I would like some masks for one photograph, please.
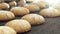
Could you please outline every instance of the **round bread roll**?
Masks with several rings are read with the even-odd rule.
[[[45,17],[53,17],[60,16],[60,12],[58,10],[51,7],[50,8],[44,9],[39,12],[39,14]]]
[[[0,34],[17,34],[15,30],[9,27],[5,26],[0,26]]]
[[[31,26],[28,21],[21,19],[19,20],[14,20],[10,21],[4,25],[7,26],[8,26],[14,29],[15,29],[16,32],[20,33],[29,31],[31,28]]]
[[[29,9],[30,12],[35,12],[40,10],[39,6],[31,4],[26,4],[24,7],[28,9]]]
[[[37,1],[33,1],[31,4],[39,6],[41,8],[47,8],[48,7],[48,3],[43,0],[35,0]]]
[[[20,16],[19,15],[21,16],[24,15],[29,14],[29,10],[27,8],[21,7],[14,7],[11,9],[11,13],[12,11],[16,16]]]
[[[15,1],[11,1],[10,3],[9,1],[9,5],[12,6],[10,7],[17,6],[17,3]]]
[[[24,16],[23,15],[22,19],[29,21],[30,24],[32,25],[43,24],[45,21],[44,17],[41,16],[37,14],[29,14]]]
[[[18,1],[18,3],[19,6],[23,6],[27,3],[26,2],[25,0],[22,0]]]
[[[0,19],[1,21],[13,19],[15,17],[13,13],[8,11],[0,11]]]
[[[10,8],[9,4],[5,3],[1,3],[0,5],[0,9],[9,9]]]
[[[60,3],[56,3],[58,4],[53,4],[52,7],[59,10],[60,12]]]

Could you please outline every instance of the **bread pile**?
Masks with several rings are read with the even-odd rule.
[[[58,3],[56,7],[56,5],[48,6],[50,5],[46,3],[45,0],[17,0],[19,1],[12,0],[8,1],[4,0],[0,0],[0,21],[7,21],[5,25],[4,23],[4,26],[0,26],[0,34],[14,34],[26,32],[31,30],[32,27],[30,26],[37,25],[44,24],[46,20],[45,21],[45,17],[56,17],[60,16],[60,12],[59,8],[60,10],[60,5]],[[17,19],[15,18],[18,17]],[[37,14],[36,15],[36,13],[37,13]]]

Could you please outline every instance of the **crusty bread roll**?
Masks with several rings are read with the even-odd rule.
[[[23,6],[27,3],[26,2],[25,0],[22,0],[18,1],[18,3],[19,6]]]
[[[29,10],[27,8],[21,7],[14,7],[11,9],[11,13],[12,11],[16,16],[20,15],[20,16],[24,15],[29,14]]]
[[[15,29],[16,32],[20,33],[29,31],[31,28],[31,26],[28,21],[21,19],[18,20],[18,19],[10,21],[4,25],[7,26],[8,26],[14,29]]]
[[[1,10],[0,13],[0,19],[1,21],[13,19],[15,17],[13,13],[8,11],[5,11]]]
[[[9,4],[11,7],[16,6],[17,6],[17,5],[16,1],[13,1],[9,2]]]
[[[53,4],[52,7],[59,10],[60,12],[60,3],[55,3],[57,4]]]
[[[60,12],[58,10],[51,7],[50,8],[44,9],[39,12],[39,14],[45,17],[53,17],[60,16]]]
[[[44,17],[41,16],[37,14],[29,14],[22,17],[22,19],[24,19],[30,22],[31,25],[35,25],[44,23],[45,21]]]
[[[9,4],[5,3],[0,3],[0,9],[9,9],[10,8]]]
[[[17,34],[15,30],[9,27],[5,26],[0,26],[0,34]]]
[[[30,12],[35,12],[40,10],[39,6],[31,4],[26,4],[24,7],[28,9],[29,9]]]
[[[31,4],[39,6],[41,8],[47,8],[48,7],[48,3],[46,2],[44,1],[46,0],[35,0],[37,1],[33,1]]]

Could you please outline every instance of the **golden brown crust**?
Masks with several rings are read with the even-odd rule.
[[[0,26],[0,34],[17,34],[15,30],[9,27],[5,26]]]
[[[30,12],[35,12],[40,10],[40,8],[36,5],[30,4],[26,4],[24,7],[28,9],[29,9]]]
[[[22,17],[22,19],[24,19],[30,22],[31,25],[35,25],[44,23],[45,21],[45,19],[41,16],[37,14],[29,14]]]
[[[29,10],[27,8],[21,7],[15,7],[11,9],[11,13],[12,12],[16,15],[20,15],[20,16],[24,15],[29,14]]]
[[[60,16],[60,14],[58,10],[53,8],[46,8],[48,9],[44,9],[38,13],[41,15],[47,17],[53,17]]]
[[[14,18],[15,17],[13,13],[8,11],[0,11],[0,20],[3,20],[1,21],[5,20],[9,20]]]
[[[16,1],[13,1],[9,2],[9,4],[12,8],[12,6],[17,6],[17,5]]]
[[[9,9],[10,8],[9,4],[5,3],[1,3],[0,5],[0,9]]]
[[[23,6],[27,3],[26,2],[25,0],[22,0],[18,1],[18,3],[19,6]]]
[[[22,32],[26,32],[30,30],[31,28],[31,26],[28,21],[21,19],[19,20],[14,20],[10,21],[6,24],[4,25],[11,27],[17,31],[15,32],[21,33]]]
[[[40,7],[41,8],[47,8],[48,7],[48,3],[46,2],[44,1],[46,0],[38,0],[34,1],[30,4],[33,4],[34,6],[34,4]]]

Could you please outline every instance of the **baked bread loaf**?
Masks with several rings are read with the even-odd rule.
[[[16,32],[20,33],[29,31],[31,28],[31,26],[28,21],[21,19],[17,20],[19,19],[15,20],[13,20],[8,22],[8,23],[5,24],[5,26],[8,26],[14,29],[15,29]]]
[[[25,0],[22,0],[18,1],[18,3],[19,6],[23,6],[27,3],[26,2]]]
[[[15,18],[14,14],[12,12],[6,11],[1,10],[0,13],[0,21],[9,20]]]
[[[28,14],[29,14],[29,10],[27,8],[21,7],[14,7],[9,11],[13,12],[16,16],[22,16]]]
[[[60,12],[58,10],[51,7],[50,8],[44,9],[39,12],[39,14],[45,17],[55,17],[60,16]]]
[[[5,26],[0,26],[0,34],[17,34],[15,30],[9,27]]]
[[[29,14],[24,16],[20,19],[28,20],[27,21],[32,25],[43,24],[45,21],[44,17],[40,16],[42,15],[34,14]]]
[[[60,3],[55,3],[57,4],[53,4],[52,7],[59,10],[60,12]]]
[[[49,7],[48,3],[44,0],[35,0],[37,1],[33,1],[31,4],[39,6],[41,8],[45,8]]]
[[[35,12],[40,10],[39,6],[31,4],[26,4],[24,7],[28,9],[29,9],[30,12]]]
[[[17,5],[16,1],[13,1],[9,2],[9,4],[11,7],[16,6],[17,6]]]
[[[0,9],[9,9],[10,8],[9,4],[5,3],[0,3]]]

